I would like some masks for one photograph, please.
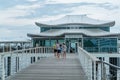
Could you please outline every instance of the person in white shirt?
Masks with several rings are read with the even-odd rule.
[[[66,52],[67,48],[65,44],[66,43],[63,43],[62,48],[63,54],[63,58],[66,58]]]
[[[60,57],[61,48],[60,50],[60,44],[57,42],[56,46],[57,50],[57,57],[59,60]]]

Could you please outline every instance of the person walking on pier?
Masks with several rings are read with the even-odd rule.
[[[60,45],[58,41],[56,45],[57,51],[57,57],[59,60],[60,56]]]
[[[62,52],[62,45],[57,42],[56,46],[57,48],[57,58],[59,59]]]
[[[66,58],[66,52],[67,48],[65,44],[64,42],[62,46],[63,58]]]
[[[53,46],[54,51],[54,55],[56,58],[57,54],[57,51],[56,42]]]

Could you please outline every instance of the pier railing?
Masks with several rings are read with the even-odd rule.
[[[53,53],[53,48],[49,47],[37,47],[33,48],[25,49],[13,51],[13,53],[24,53],[22,52],[27,53]]]
[[[95,74],[97,73],[96,70],[97,72],[96,66],[99,62],[99,58],[98,60],[97,58],[93,56],[89,53],[80,47],[79,46],[78,53],[80,62],[83,69],[85,73],[88,78],[88,80],[96,80],[97,75]]]
[[[34,47],[36,48],[32,48],[26,49],[18,50],[7,52],[0,53],[0,80],[5,80],[5,78],[9,77],[9,76],[14,74],[19,71],[27,67],[38,60],[39,60],[43,57],[46,57],[53,56],[53,48],[49,47]]]
[[[90,53],[86,51],[80,47],[79,46],[78,53],[79,56],[78,57],[80,61],[82,67],[85,73],[88,78],[88,80],[120,80],[120,67],[107,62],[102,61],[96,57],[94,56]],[[110,68],[108,70],[108,67],[112,67]]]
[[[43,57],[46,57],[53,56],[53,49],[50,47],[35,47],[37,48],[32,48],[20,50],[12,51],[8,52],[0,53],[0,80],[5,80],[5,78],[9,78],[11,74],[12,75],[13,75],[17,72],[22,70]],[[120,80],[120,67],[114,65],[100,60],[94,56],[90,53],[86,51],[80,47],[78,49],[78,55],[79,55],[78,57],[82,67],[88,79],[89,80]],[[108,75],[105,73],[108,71],[106,67],[107,66],[114,68],[109,71],[113,71],[111,72],[116,73],[118,74],[116,75],[111,76],[110,74],[108,78]]]

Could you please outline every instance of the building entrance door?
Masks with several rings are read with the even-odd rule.
[[[66,38],[65,40],[67,48],[67,52],[70,53],[77,53],[78,49],[78,46],[81,46],[82,48],[82,39],[80,38]]]
[[[77,51],[77,46],[78,46],[77,42],[70,42],[70,53],[76,53]]]

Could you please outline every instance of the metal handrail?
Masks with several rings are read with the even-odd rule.
[[[1,64],[2,72],[1,76],[2,80],[5,80],[5,70],[4,63],[4,59],[6,55],[9,56],[13,57],[16,56],[15,58],[19,56],[22,56],[22,59],[20,60],[24,60],[26,57],[27,61],[29,56],[29,60],[30,59],[32,55],[32,61],[33,59],[33,58],[35,55],[33,54],[37,54],[36,57],[36,60],[41,54],[41,57],[46,57],[50,55],[48,54],[47,56],[47,53],[51,53],[49,54],[53,53],[53,48],[51,47],[34,47],[36,48],[31,48],[27,49],[17,50],[13,51],[5,52],[0,53],[0,59],[1,63],[0,61]],[[29,62],[25,61],[27,63],[25,65],[23,64],[22,63],[20,68],[19,66],[20,70],[26,67],[31,64],[30,60]],[[27,54],[31,53],[30,54],[30,55]],[[33,63],[33,61],[31,62]],[[24,55],[26,56],[23,56]]]
[[[117,68],[115,69],[120,69],[120,67],[112,64],[104,61],[100,61],[100,62],[112,67]]]
[[[108,79],[113,80],[119,80],[120,79],[120,75],[119,74],[120,74],[119,70],[120,72],[120,67],[116,65],[103,61],[100,61],[100,62],[102,66],[101,65],[102,74],[101,79],[104,80]],[[107,69],[106,70],[106,65],[110,67],[112,67],[112,69]],[[109,70],[109,72],[113,72],[111,73],[105,73]],[[115,73],[116,73],[118,74],[114,74]]]
[[[83,49],[84,48],[78,47],[78,53],[79,59],[85,73],[88,78],[88,80],[96,80],[97,75],[95,74],[97,73],[96,70],[97,72],[96,65],[97,64],[98,64],[100,60],[94,56],[92,55],[88,52]]]
[[[98,61],[99,63],[100,60],[94,56],[90,54],[90,53],[83,49],[84,48],[79,47],[90,59],[94,61]]]
[[[92,53],[87,52],[87,51],[80,47],[78,47],[79,52],[78,50],[78,52],[80,61],[84,70],[84,71],[88,77],[89,80],[99,80],[97,79],[101,80],[105,80],[107,75],[106,73],[107,69],[105,68],[106,66],[105,65],[112,67],[118,71],[119,69],[120,71],[120,67],[116,65],[103,61],[99,60],[98,58],[93,55],[90,54]],[[111,76],[114,77],[115,77],[115,75]]]
[[[35,47],[33,48],[25,49],[17,50],[6,52],[4,52],[0,53],[0,55],[3,54],[1,55],[8,53],[14,53],[27,51],[39,49],[45,49],[49,48],[54,49],[51,47]],[[35,52],[35,51],[34,50],[34,52]]]

